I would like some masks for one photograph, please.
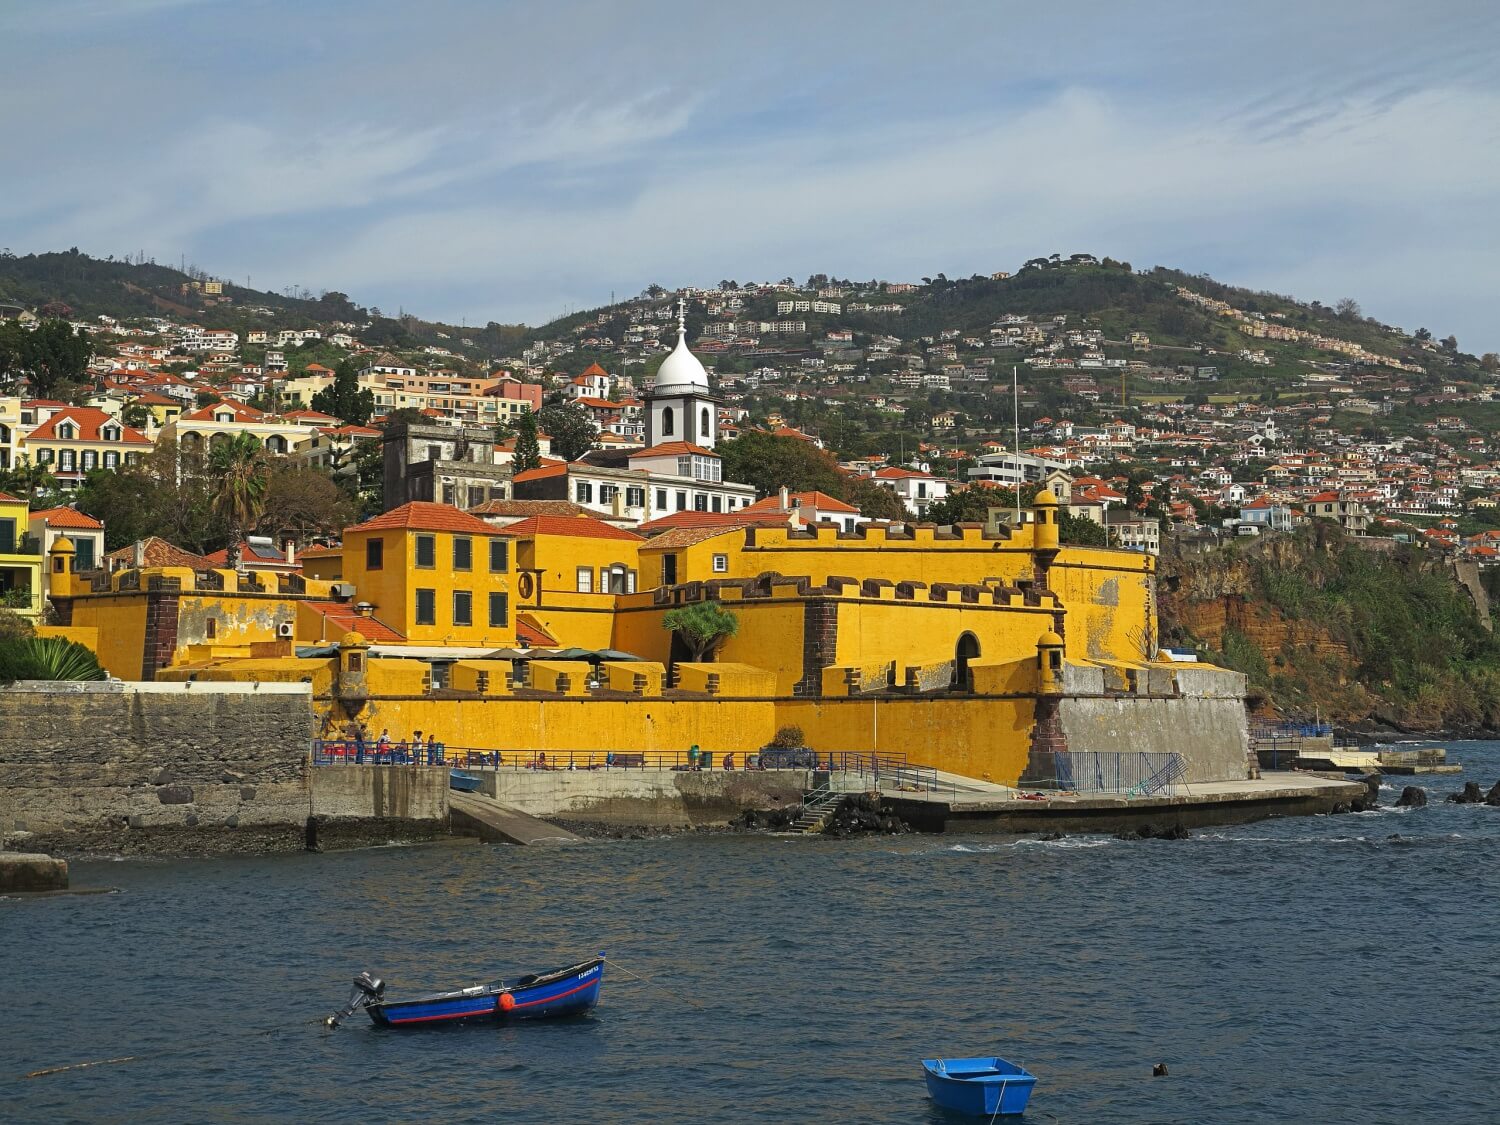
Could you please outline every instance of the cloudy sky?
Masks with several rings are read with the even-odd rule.
[[[343,289],[360,302],[452,321],[538,321],[660,284],[832,275],[902,279],[1012,269],[1028,256],[1080,251],[1178,268],[1326,302],[1353,295],[1371,316],[1458,337],[1464,350],[1500,350],[1500,5],[1490,0],[1221,0],[1056,0],[1052,3],[853,0],[752,4],[490,0],[4,0],[0,5],[0,85],[5,113],[0,242],[19,253],[75,246],[98,255],[140,252],[269,288]]]

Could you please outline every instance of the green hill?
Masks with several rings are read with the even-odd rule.
[[[1487,600],[1476,571],[1460,574],[1452,564],[1420,548],[1346,538],[1334,525],[1322,521],[1293,535],[1235,540],[1209,551],[1184,553],[1172,543],[1163,554],[1159,574],[1162,639],[1198,647],[1205,655],[1247,674],[1265,712],[1299,718],[1319,717],[1354,726],[1383,726],[1411,732],[1500,730],[1500,638],[1492,631]]]

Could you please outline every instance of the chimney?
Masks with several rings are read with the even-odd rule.
[[[284,552],[288,566],[295,566],[297,548],[294,540],[288,540],[284,546]]]
[[[783,510],[787,510],[790,506],[790,497],[789,490],[786,486],[782,486],[779,491],[779,507]]]
[[[625,509],[625,494],[623,488],[616,490],[612,500],[612,513],[615,518],[624,518],[626,514]]]
[[[143,540],[137,540],[134,545],[133,556],[133,565],[135,569],[143,569],[145,565],[145,544]]]

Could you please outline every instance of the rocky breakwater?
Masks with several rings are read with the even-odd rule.
[[[1465,804],[1481,804],[1493,807],[1500,807],[1500,781],[1496,782],[1486,794],[1479,783],[1471,781],[1466,783],[1462,791],[1458,793],[1450,794],[1445,800],[1450,803]]]

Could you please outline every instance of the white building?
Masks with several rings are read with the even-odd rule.
[[[934,502],[946,498],[952,483],[945,479],[935,477],[928,472],[892,466],[875,472],[873,479],[876,484],[892,489],[901,497],[908,511],[920,519],[925,517],[927,510]]]

